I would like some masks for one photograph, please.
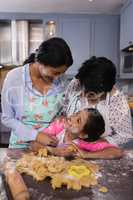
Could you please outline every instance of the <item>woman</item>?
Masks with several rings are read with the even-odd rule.
[[[8,73],[3,85],[2,94],[2,121],[5,126],[11,128],[10,147],[25,147],[24,143],[29,141],[34,140],[41,135],[41,130],[48,126],[51,121],[58,115],[62,107],[61,103],[63,98],[64,90],[67,84],[66,76],[60,76],[72,65],[73,61],[70,49],[66,42],[60,38],[52,38],[42,43],[36,53],[31,55],[27,61],[26,59],[24,66],[17,68],[13,70]],[[57,142],[53,139],[43,135],[43,140],[45,140],[47,144]],[[26,63],[30,62],[28,65]]]
[[[92,57],[92,58],[84,62],[77,75],[71,82],[68,87],[66,92],[64,106],[64,110],[67,115],[70,115],[84,108],[94,107],[98,109],[104,117],[105,121],[105,132],[103,136],[105,140],[114,145],[123,146],[130,141],[133,137],[131,120],[130,111],[126,100],[122,92],[119,91],[115,85],[116,81],[116,69],[114,65],[111,61],[104,57],[95,58],[97,57]],[[92,158],[92,157],[97,158],[104,158],[108,153],[108,149],[101,152],[98,152],[91,154],[88,153],[84,156]]]

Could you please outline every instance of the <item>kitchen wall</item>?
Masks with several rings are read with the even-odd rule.
[[[133,97],[133,80],[131,79],[118,79],[117,82],[118,87],[125,93],[126,96],[127,94],[127,97],[130,97],[128,98]]]
[[[120,13],[120,50],[121,50],[132,44],[133,44],[133,21],[132,23],[133,17],[133,0],[127,0],[123,6]],[[131,79],[120,79],[118,80],[120,87],[123,87],[123,90],[126,92],[124,93],[128,93],[129,96],[133,96],[133,74]],[[127,74],[126,75],[127,77]],[[131,77],[131,74],[130,75]]]
[[[127,88],[129,94],[133,94],[133,80],[121,80],[119,77],[120,43],[120,15],[104,15],[70,14],[53,14],[55,13],[47,14],[38,14],[16,13],[0,13],[0,20],[42,20],[45,27],[46,22],[53,19],[56,23],[57,28],[56,29],[56,35],[65,39],[69,44],[72,50],[74,58],[74,63],[72,67],[68,70],[68,74],[72,75],[76,74],[78,69],[83,61],[93,55],[100,56],[105,56],[109,58],[116,64],[118,73],[118,84],[121,88],[126,85],[129,86],[124,88],[124,91],[127,91]]]
[[[94,55],[99,56],[105,56],[111,59],[117,66],[119,69],[119,44],[120,22],[120,17],[117,15],[104,15],[70,14],[38,14],[16,13],[0,13],[0,20],[43,20],[44,28],[47,21],[52,20],[56,21],[56,36],[63,37],[69,44],[72,50],[74,59],[74,63],[68,72],[70,74],[76,74],[78,69],[83,61]]]

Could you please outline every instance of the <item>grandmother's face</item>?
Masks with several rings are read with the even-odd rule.
[[[67,70],[67,67],[64,65],[61,66],[56,68],[52,67],[48,65],[44,65],[39,63],[38,66],[39,72],[42,79],[47,83],[51,83],[61,75]]]
[[[85,93],[84,94],[84,95],[87,99],[89,104],[90,103],[94,104],[98,103],[105,94],[105,92],[102,92],[96,93],[92,91],[90,91]]]

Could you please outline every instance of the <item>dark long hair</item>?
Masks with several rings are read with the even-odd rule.
[[[64,40],[61,38],[60,38],[54,37],[56,38],[52,38],[41,43],[41,44],[36,52],[37,53],[32,53],[24,62],[24,64],[36,62],[36,61],[42,64],[52,66],[50,67],[57,68],[61,66],[64,65],[67,67],[71,66],[73,64],[73,60],[70,48],[69,47],[65,40]]]
[[[31,53],[27,59],[26,57],[26,59],[23,63],[23,65],[30,64],[30,63],[34,63],[35,61],[35,53]]]
[[[98,110],[93,108],[89,108],[88,111],[90,113],[88,117],[87,123],[85,124],[84,131],[88,136],[89,137],[85,140],[92,142],[98,140],[103,133],[105,132],[105,124],[104,120],[102,116]]]

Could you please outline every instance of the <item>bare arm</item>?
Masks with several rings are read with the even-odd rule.
[[[42,144],[43,145],[49,145],[56,146],[58,142],[56,137],[54,136],[49,136],[43,132],[39,132],[36,138],[36,142],[38,142]]]
[[[79,151],[77,154],[77,156],[85,159],[89,158],[92,159],[110,159],[121,158],[123,155],[123,151],[121,149],[114,147],[108,147],[110,148],[106,148],[106,149],[94,152],[88,152],[80,150]]]

